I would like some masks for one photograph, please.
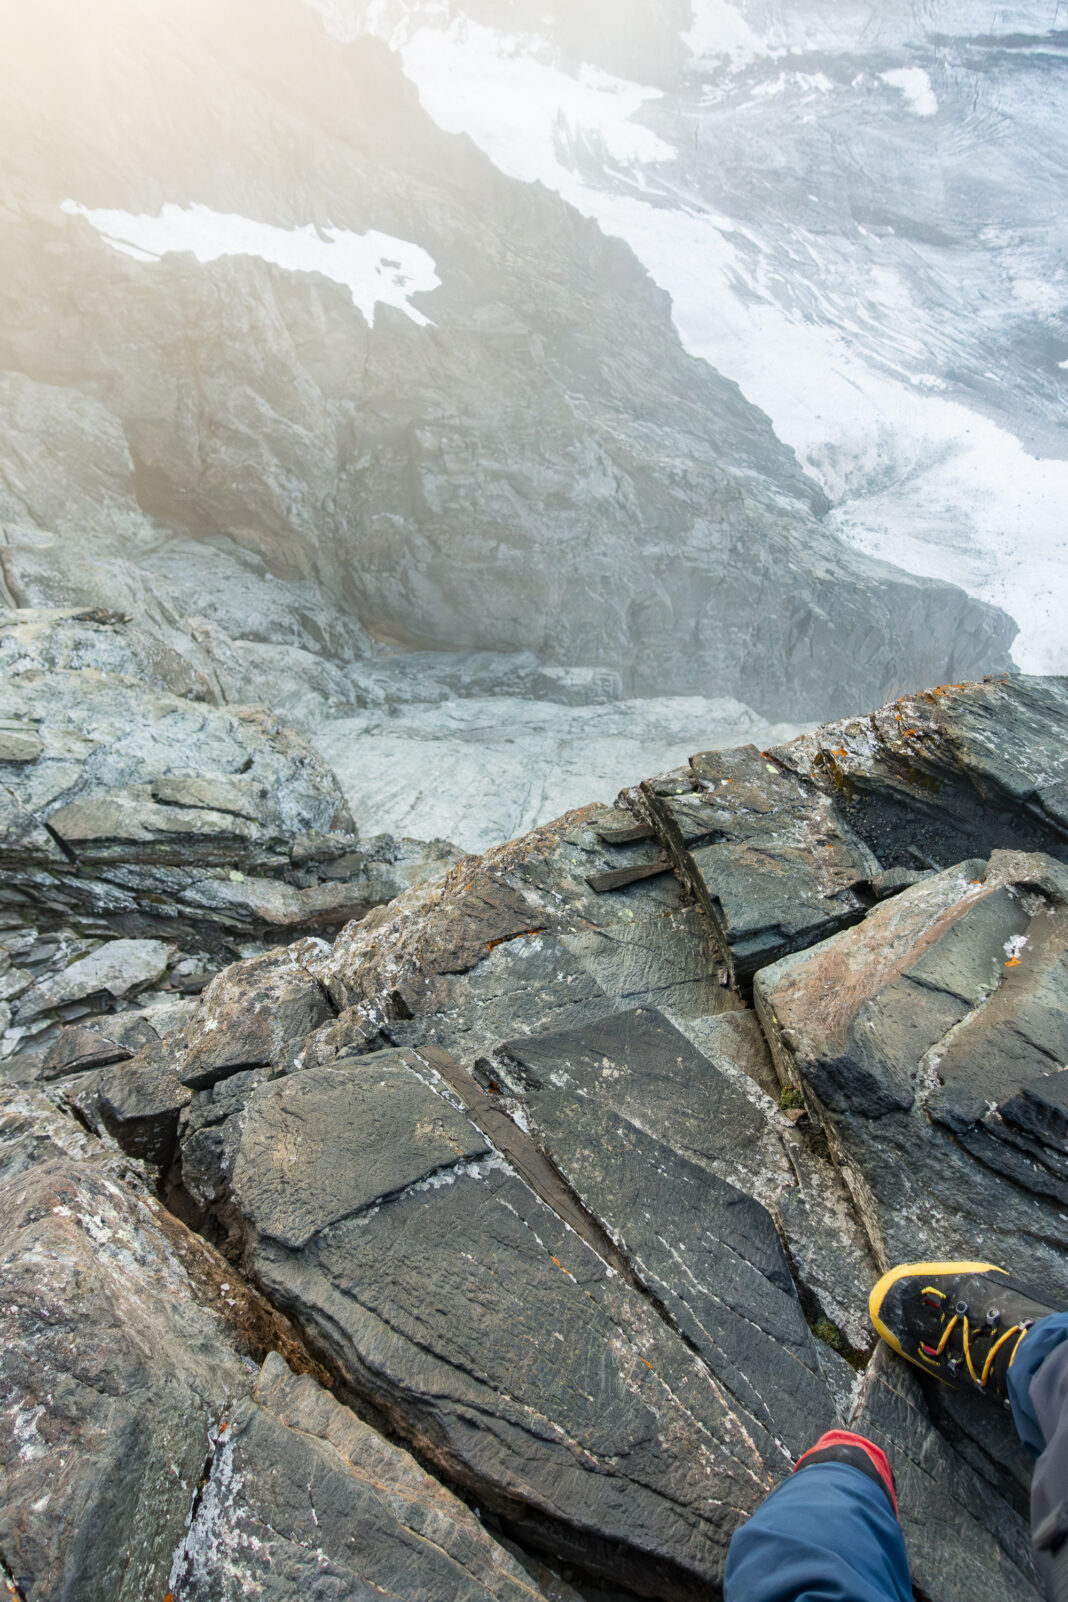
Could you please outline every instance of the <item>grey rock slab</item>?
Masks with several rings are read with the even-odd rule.
[[[447,1101],[422,1084],[395,1053],[378,1053],[341,1067],[326,1067],[290,1076],[263,1087],[254,1098],[254,1110],[243,1130],[232,1178],[233,1198],[254,1234],[298,1252],[327,1227],[389,1201],[409,1186],[433,1186],[439,1174],[445,1182],[458,1160],[478,1161],[491,1155],[491,1148],[476,1127]]]
[[[149,1197],[143,1170],[96,1139],[37,1092],[0,1087],[0,1254],[5,1290],[0,1316],[0,1544],[11,1583],[26,1602],[63,1597],[88,1602],[140,1602],[178,1591],[177,1561],[187,1555],[190,1518],[210,1503],[233,1420],[253,1415],[252,1389],[266,1352],[274,1354],[261,1381],[264,1407],[285,1414],[285,1427],[270,1438],[303,1464],[307,1436],[335,1445],[322,1453],[321,1473],[347,1481],[334,1489],[360,1550],[400,1550],[407,1529],[411,1553],[425,1537],[427,1574],[436,1574],[435,1529],[453,1556],[440,1573],[461,1571],[463,1555],[485,1563],[487,1579],[514,1571],[470,1514],[412,1463],[298,1374],[319,1373],[289,1327],[216,1252]],[[288,1537],[262,1528],[256,1554],[268,1570],[290,1561]],[[254,1498],[231,1476],[235,1515],[255,1523]],[[266,1495],[273,1462],[258,1458],[254,1495]]]
[[[417,1046],[427,1037],[468,1059],[485,1054],[515,1030],[532,1033],[603,1014],[611,1002],[587,968],[575,959],[559,937],[540,933],[505,943],[469,974],[414,977],[399,985],[391,995],[391,1008],[397,1015],[387,1026],[389,1038],[397,1044]]]
[[[433,1088],[453,1093],[490,1144],[552,1211],[630,1284],[637,1283],[629,1263],[608,1231],[584,1206],[541,1144],[531,1138],[528,1119],[513,1116],[497,1082],[490,1077],[487,1091],[450,1054],[437,1046],[422,1044],[417,1052],[405,1053],[404,1061],[422,1078],[429,1069]]]
[[[766,1128],[760,1112],[717,1068],[712,1061],[664,1017],[653,1009],[637,1008],[598,1018],[581,1027],[504,1042],[495,1060],[507,1085],[524,1100],[552,1089],[568,1092],[577,1103],[592,1096],[638,1124],[655,1138],[696,1163],[731,1162],[731,1154],[758,1141]]]
[[[22,728],[7,726],[0,726],[0,763],[19,763],[36,761],[45,748],[38,734],[29,726]]]
[[[256,786],[237,779],[199,774],[187,776],[177,775],[153,781],[151,788],[153,799],[166,805],[223,813],[231,813],[256,821],[262,813],[263,794]]]
[[[145,1046],[154,1044],[159,1038],[156,1030],[137,1011],[71,1025],[59,1030],[50,1042],[41,1064],[40,1078],[46,1081],[104,1066],[133,1056]]]
[[[0,1358],[0,1545],[20,1595],[32,1602],[58,1597],[129,1602],[166,1594],[172,1554],[180,1541],[207,1450],[208,1432],[250,1388],[248,1374],[225,1329],[225,1263],[154,1204],[124,1184],[119,1160],[38,1095],[9,1089],[0,1093],[0,1168],[4,1296]]]
[[[166,972],[176,948],[159,941],[120,939],[103,943],[96,951],[38,983],[19,1000],[18,1019],[23,1021],[102,991],[118,1000],[158,982]]]
[[[722,998],[717,959],[701,915],[692,907],[684,907],[652,917],[641,917],[563,935],[560,943],[589,971],[603,991],[623,1006],[650,1005],[696,1016],[715,1014]]]
[[[334,1015],[321,985],[304,964],[326,950],[323,943],[308,940],[227,969],[211,981],[184,1033],[174,1038],[181,1044],[180,1073],[184,1083],[201,1089],[246,1067],[280,1061],[290,1044],[305,1037]]]
[[[124,857],[132,846],[149,846],[156,860],[181,863],[188,854],[198,855],[198,841],[206,842],[209,861],[228,855],[244,860],[248,844],[256,838],[252,824],[227,812],[193,811],[164,807],[133,791],[114,790],[58,807],[48,815],[48,825],[74,853],[98,860],[107,856]]]
[[[876,908],[860,927],[768,968],[757,977],[756,1001],[783,1080],[800,1085],[831,1140],[882,1266],[923,1257],[976,1256],[1002,1263],[1052,1297],[1067,1298],[1065,1205],[1068,1151],[1056,1119],[1030,1131],[1017,1109],[1042,1095],[1065,1055],[1064,975],[1066,883],[1064,866],[1042,855],[995,851],[988,864],[974,861],[929,878]]]
[[[790,951],[800,949],[861,918],[874,897],[869,884],[879,864],[840,818],[826,795],[750,746],[727,752],[705,752],[691,758],[689,767],[645,782],[625,795],[635,813],[649,822],[705,912],[730,982],[745,985],[756,970]]]
[[[240,1133],[240,1118],[254,1089],[270,1080],[271,1070],[257,1068],[238,1072],[196,1093],[179,1120],[180,1166],[179,1172],[182,1190],[192,1203],[194,1220],[198,1228],[203,1227],[212,1207],[225,1199],[237,1153]]]
[[[174,1586],[180,1602],[237,1602],[253,1593],[267,1602],[289,1602],[294,1596],[320,1602],[343,1596],[347,1602],[378,1602],[385,1597],[412,1602],[537,1602],[544,1594],[514,1558],[486,1533],[475,1514],[396,1445],[387,1442],[340,1404],[309,1375],[296,1376],[274,1352],[264,1364],[250,1399],[240,1403],[217,1438],[209,1476],[192,1522],[174,1562]],[[560,1602],[574,1593],[560,1586]]]
[[[671,871],[671,865],[666,857],[658,857],[651,862],[635,864],[631,866],[610,869],[587,877],[590,886],[597,894],[604,894],[619,890],[641,880],[652,878]]]
[[[627,862],[648,852],[644,842],[608,849],[588,824],[604,809],[587,807],[519,840],[458,864],[437,882],[416,888],[339,936],[330,957],[315,967],[340,1011],[355,1009],[384,1028],[394,1043],[415,1046],[428,1037],[468,1060],[492,1050],[512,1034],[559,1027],[568,1016],[592,1018],[610,1010],[616,995],[640,1000],[632,985],[659,988],[674,981],[672,962],[679,959],[678,1005],[698,1006],[708,989],[705,957],[690,952],[688,920],[673,921],[683,908],[682,888],[671,874],[631,885],[605,897],[590,889],[588,876],[604,867],[606,848]]]
[[[759,1500],[786,1459],[660,1315],[496,1156],[468,1156],[469,1134],[458,1140],[449,1166],[442,1168],[439,1126],[425,1116],[435,1100],[446,1117],[450,1103],[411,1072],[408,1098],[395,1094],[392,1071],[378,1088],[374,1055],[343,1069],[321,1069],[254,1089],[238,1122],[232,1189],[224,1205],[245,1218],[244,1262],[275,1304],[293,1314],[312,1343],[351,1387],[381,1410],[437,1469],[503,1515],[518,1534],[581,1563],[587,1572],[667,1598],[695,1596],[720,1577],[728,1537],[740,1517]],[[383,1154],[357,1150],[359,1129],[354,1120],[334,1136],[339,1171],[381,1175],[386,1193],[348,1178],[335,1198],[334,1165],[320,1144],[331,1118],[293,1120],[284,1163],[265,1170],[262,1155],[276,1138],[279,1099],[293,1082],[334,1107],[342,1074],[364,1075],[368,1097],[385,1097],[395,1126],[388,1138],[379,1119],[364,1119],[364,1133]],[[283,1235],[294,1173],[310,1188],[307,1221],[294,1248],[258,1230],[258,1219]],[[309,1131],[306,1163],[300,1140]],[[341,1206],[350,1214],[329,1224]]]
[[[195,996],[177,997],[156,1001],[139,1009],[136,1017],[161,1040],[185,1027],[195,1013],[197,1002]]]
[[[810,1322],[830,1321],[859,1356],[869,1352],[873,1339],[868,1312],[868,1293],[879,1272],[847,1186],[827,1154],[825,1138],[804,1118],[799,1127],[790,1121],[796,1114],[781,1109],[779,1080],[755,1012],[749,1009],[700,1018],[673,1012],[670,1020],[708,1062],[712,1071],[694,1084],[709,1084],[707,1112],[715,1127],[725,1121],[729,1139],[709,1139],[701,1152],[691,1149],[685,1154],[761,1203],[772,1215],[789,1255],[792,1272]],[[735,1106],[744,1101],[750,1105],[749,1121],[743,1124],[740,1113],[721,1115],[722,1099],[729,1095]],[[675,1146],[669,1123],[660,1137]],[[659,1087],[653,1085],[652,1105],[660,1100]],[[817,1351],[823,1359],[827,1352],[822,1341]],[[627,1116],[638,1116],[632,1100]],[[670,1109],[675,1103],[670,1095],[664,1098]]]
[[[704,1143],[744,1144],[744,1133],[722,1117],[732,1097],[719,1086],[719,1109],[701,1084],[719,1076],[667,1021],[652,1011],[620,1014],[574,1032],[506,1046],[508,1066],[524,1086],[523,1109],[532,1131],[582,1202],[623,1252],[642,1283],[650,1289],[739,1404],[797,1456],[835,1417],[775,1223],[760,1203],[679,1152],[678,1146],[693,1143],[695,1121],[705,1114]],[[685,1086],[697,1107],[685,1123],[668,1097]],[[752,1123],[758,1116],[744,1103]]]
[[[593,807],[455,869],[440,884],[412,893],[340,936],[330,955],[312,966],[345,1011],[291,1061],[304,1066],[390,1043],[420,1052],[435,1043],[466,1063],[482,1061],[481,1083],[502,1088],[518,1116],[522,1097],[497,1051],[505,1042],[576,1030],[639,1006],[667,1008],[694,1044],[676,1037],[682,1054],[672,1082],[657,1080],[652,1063],[644,1080],[643,1128],[766,1206],[782,1226],[803,1283],[813,1289],[807,1309],[845,1329],[853,1346],[863,1350],[871,1340],[865,1305],[874,1268],[839,1176],[826,1159],[811,1155],[777,1108],[778,1085],[753,1013],[715,1013],[720,1006],[740,1004],[719,982],[719,965],[699,909],[686,904],[680,883],[670,875],[602,897],[589,890],[588,877],[611,857],[639,858],[649,850],[644,840],[607,848],[596,828],[606,809]],[[463,974],[434,973],[465,924],[466,890],[481,874],[502,878],[523,896],[522,924],[532,902],[535,925],[549,925],[545,933],[479,944],[480,959]],[[756,1075],[775,1088],[775,1103],[750,1096]]]

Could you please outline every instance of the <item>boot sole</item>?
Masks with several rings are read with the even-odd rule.
[[[940,1373],[938,1364],[928,1365],[919,1354],[912,1354],[904,1350],[899,1340],[880,1318],[880,1311],[890,1288],[901,1279],[914,1276],[957,1275],[994,1272],[1004,1274],[1008,1272],[997,1265],[975,1261],[945,1261],[941,1262],[924,1262],[900,1265],[884,1274],[873,1288],[869,1297],[869,1312],[872,1324],[880,1338],[898,1355],[926,1373],[933,1373],[943,1383],[952,1386]]]

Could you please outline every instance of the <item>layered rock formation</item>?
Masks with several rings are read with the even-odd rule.
[[[1026,1515],[1028,1467],[1007,1418],[967,1392],[940,1391],[874,1346],[865,1300],[875,1274],[900,1257],[983,1252],[1068,1303],[1064,1226],[1066,1013],[1063,1005],[1068,843],[1065,681],[997,679],[930,692],[773,749],[711,753],[415,886],[340,932],[254,955],[216,975],[172,1030],[139,1040],[136,1010],[77,1018],[11,1058],[4,1100],[5,1249],[13,1262],[12,1333],[0,1366],[13,1428],[0,1505],[0,1558],[25,1602],[52,1595],[213,1598],[294,1593],[480,1598],[715,1595],[731,1533],[825,1426],[851,1422],[884,1443],[894,1462],[916,1587],[934,1602],[959,1602],[985,1590],[1037,1602]],[[70,1489],[62,1519],[47,1514],[59,1457]],[[52,981],[52,997],[78,989],[78,960]]]
[[[358,837],[334,775],[307,744],[259,705],[220,707],[210,680],[156,635],[116,612],[29,611],[0,613],[0,942],[5,970],[0,986],[1,1051],[7,1054],[34,1039],[43,1048],[59,1025],[110,1007],[140,1014],[140,1032],[129,1035],[133,1019],[109,1027],[107,1050],[123,1056],[128,1037],[140,1046],[184,1022],[182,996],[195,993],[223,965],[290,934],[325,935],[448,865],[458,854],[446,844]],[[75,1055],[96,1057],[100,1046],[85,1045]]]

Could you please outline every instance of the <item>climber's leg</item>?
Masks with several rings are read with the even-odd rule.
[[[862,1437],[841,1430],[827,1433],[799,1461],[791,1477],[778,1487],[734,1535],[729,1551],[724,1586],[725,1602],[911,1602],[912,1591],[891,1471],[883,1451]]]
[[[1059,1313],[1037,1322],[1023,1341],[1008,1374],[1008,1392],[1018,1433],[1026,1446],[1037,1458],[1032,1484],[1031,1509],[1036,1564],[1053,1602],[1068,1602],[1068,1313]]]

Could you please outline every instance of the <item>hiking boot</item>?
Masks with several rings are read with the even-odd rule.
[[[1033,1324],[1054,1312],[1011,1283],[1005,1271],[989,1263],[961,1261],[908,1264],[896,1267],[883,1276],[870,1294],[870,1315],[876,1331],[894,1351],[928,1373],[953,1386],[976,1388],[1007,1404],[1007,1375],[1019,1348]]]

